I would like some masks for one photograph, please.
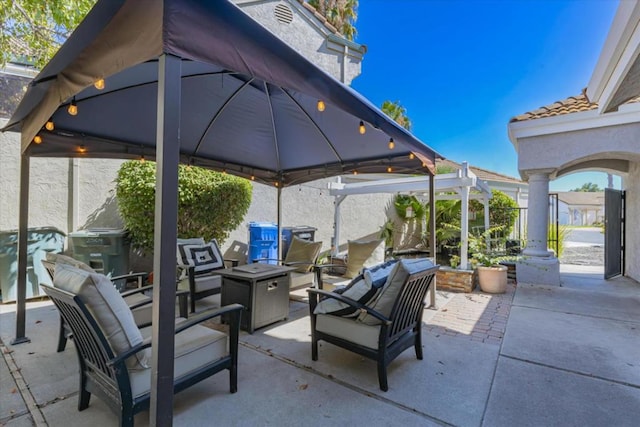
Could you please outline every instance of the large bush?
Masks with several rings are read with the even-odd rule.
[[[250,182],[245,179],[200,168],[180,165],[178,174],[179,184],[178,207],[178,237],[203,237],[207,240],[214,238],[222,245],[229,233],[240,225],[250,206],[252,190]],[[133,160],[123,163],[119,170],[116,182],[116,193],[119,209],[134,246],[144,252],[153,252],[156,169],[155,162]]]

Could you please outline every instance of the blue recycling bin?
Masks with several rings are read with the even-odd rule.
[[[54,227],[39,227],[27,229],[27,272],[26,299],[34,298],[45,295],[40,290],[39,283],[52,285],[50,277],[40,260],[46,259],[46,252],[60,253],[64,250],[65,233]],[[18,230],[10,230],[8,231],[0,231],[0,290],[3,304],[17,300],[17,285],[18,263],[17,257],[18,245]]]
[[[271,264],[277,264],[278,252],[278,244],[277,240],[278,232],[277,225],[269,222],[251,222],[248,224],[249,238],[248,264],[252,263],[257,260],[264,260],[259,262]]]

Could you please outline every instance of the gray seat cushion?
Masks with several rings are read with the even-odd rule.
[[[175,335],[174,368],[174,378],[179,378],[197,369],[222,358],[228,355],[228,336],[222,332],[199,325],[194,326]],[[146,369],[129,369],[132,393],[134,398],[150,392],[151,374],[151,368]],[[140,330],[143,337],[147,338],[152,334],[151,327],[147,327]],[[178,318],[176,324],[186,319]]]
[[[330,315],[318,314],[316,317],[316,330],[337,337],[356,343],[368,348],[377,349],[381,326],[377,325],[366,325],[352,318],[348,318]]]

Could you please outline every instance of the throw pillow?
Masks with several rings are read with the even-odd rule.
[[[335,288],[335,292],[359,302],[365,305],[369,305],[371,301],[375,299],[378,293],[386,281],[388,275],[392,270],[397,261],[392,260],[371,269],[367,269],[360,275],[355,278],[345,287]],[[316,314],[328,314],[345,317],[356,317],[359,313],[357,309],[347,304],[331,298],[326,298],[318,303],[314,312]]]
[[[370,307],[387,317],[390,317],[393,306],[400,291],[406,282],[409,275],[431,268],[435,264],[426,258],[418,258],[414,259],[402,259],[394,266],[376,299],[370,303]],[[358,320],[368,325],[379,325],[380,321],[374,317],[366,313],[360,313]]]
[[[285,265],[293,263],[292,267],[296,267],[296,271],[303,273],[309,272],[312,268],[317,258],[323,242],[314,242],[301,239],[295,236],[294,235],[284,262]],[[305,263],[297,265],[294,263]]]
[[[193,266],[196,275],[205,274],[224,267],[224,262],[219,247],[214,239],[210,242],[202,245],[191,245],[187,244],[179,246],[182,258],[182,262],[184,265]]]
[[[384,261],[384,240],[375,240],[371,241],[348,241],[348,248],[347,267],[344,276],[348,278],[352,278],[359,274],[363,267],[367,267],[378,264]]]
[[[57,263],[54,281],[54,286],[58,288],[77,295],[88,308],[96,320],[116,355],[120,354],[141,343],[143,339],[140,331],[136,325],[133,315],[126,303],[108,278],[104,275],[88,272],[66,264]],[[151,356],[151,349],[146,349],[127,359],[127,366],[133,369],[148,369]]]
[[[372,289],[364,279],[363,274],[355,278],[345,287],[336,288],[333,292],[340,294],[344,296],[365,304],[374,296],[378,289]],[[317,304],[313,314],[329,314],[344,317],[356,317],[359,311],[354,307],[332,298],[325,298]]]
[[[184,260],[184,251],[180,247],[187,245],[203,245],[206,243],[202,237],[196,238],[177,238],[177,250],[176,254],[177,258],[177,263],[180,265],[188,265]]]

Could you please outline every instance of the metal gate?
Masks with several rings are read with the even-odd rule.
[[[622,274],[624,270],[624,236],[625,232],[624,228],[625,220],[625,195],[624,191],[616,190],[607,188],[605,192],[605,261],[604,278],[608,279]]]

